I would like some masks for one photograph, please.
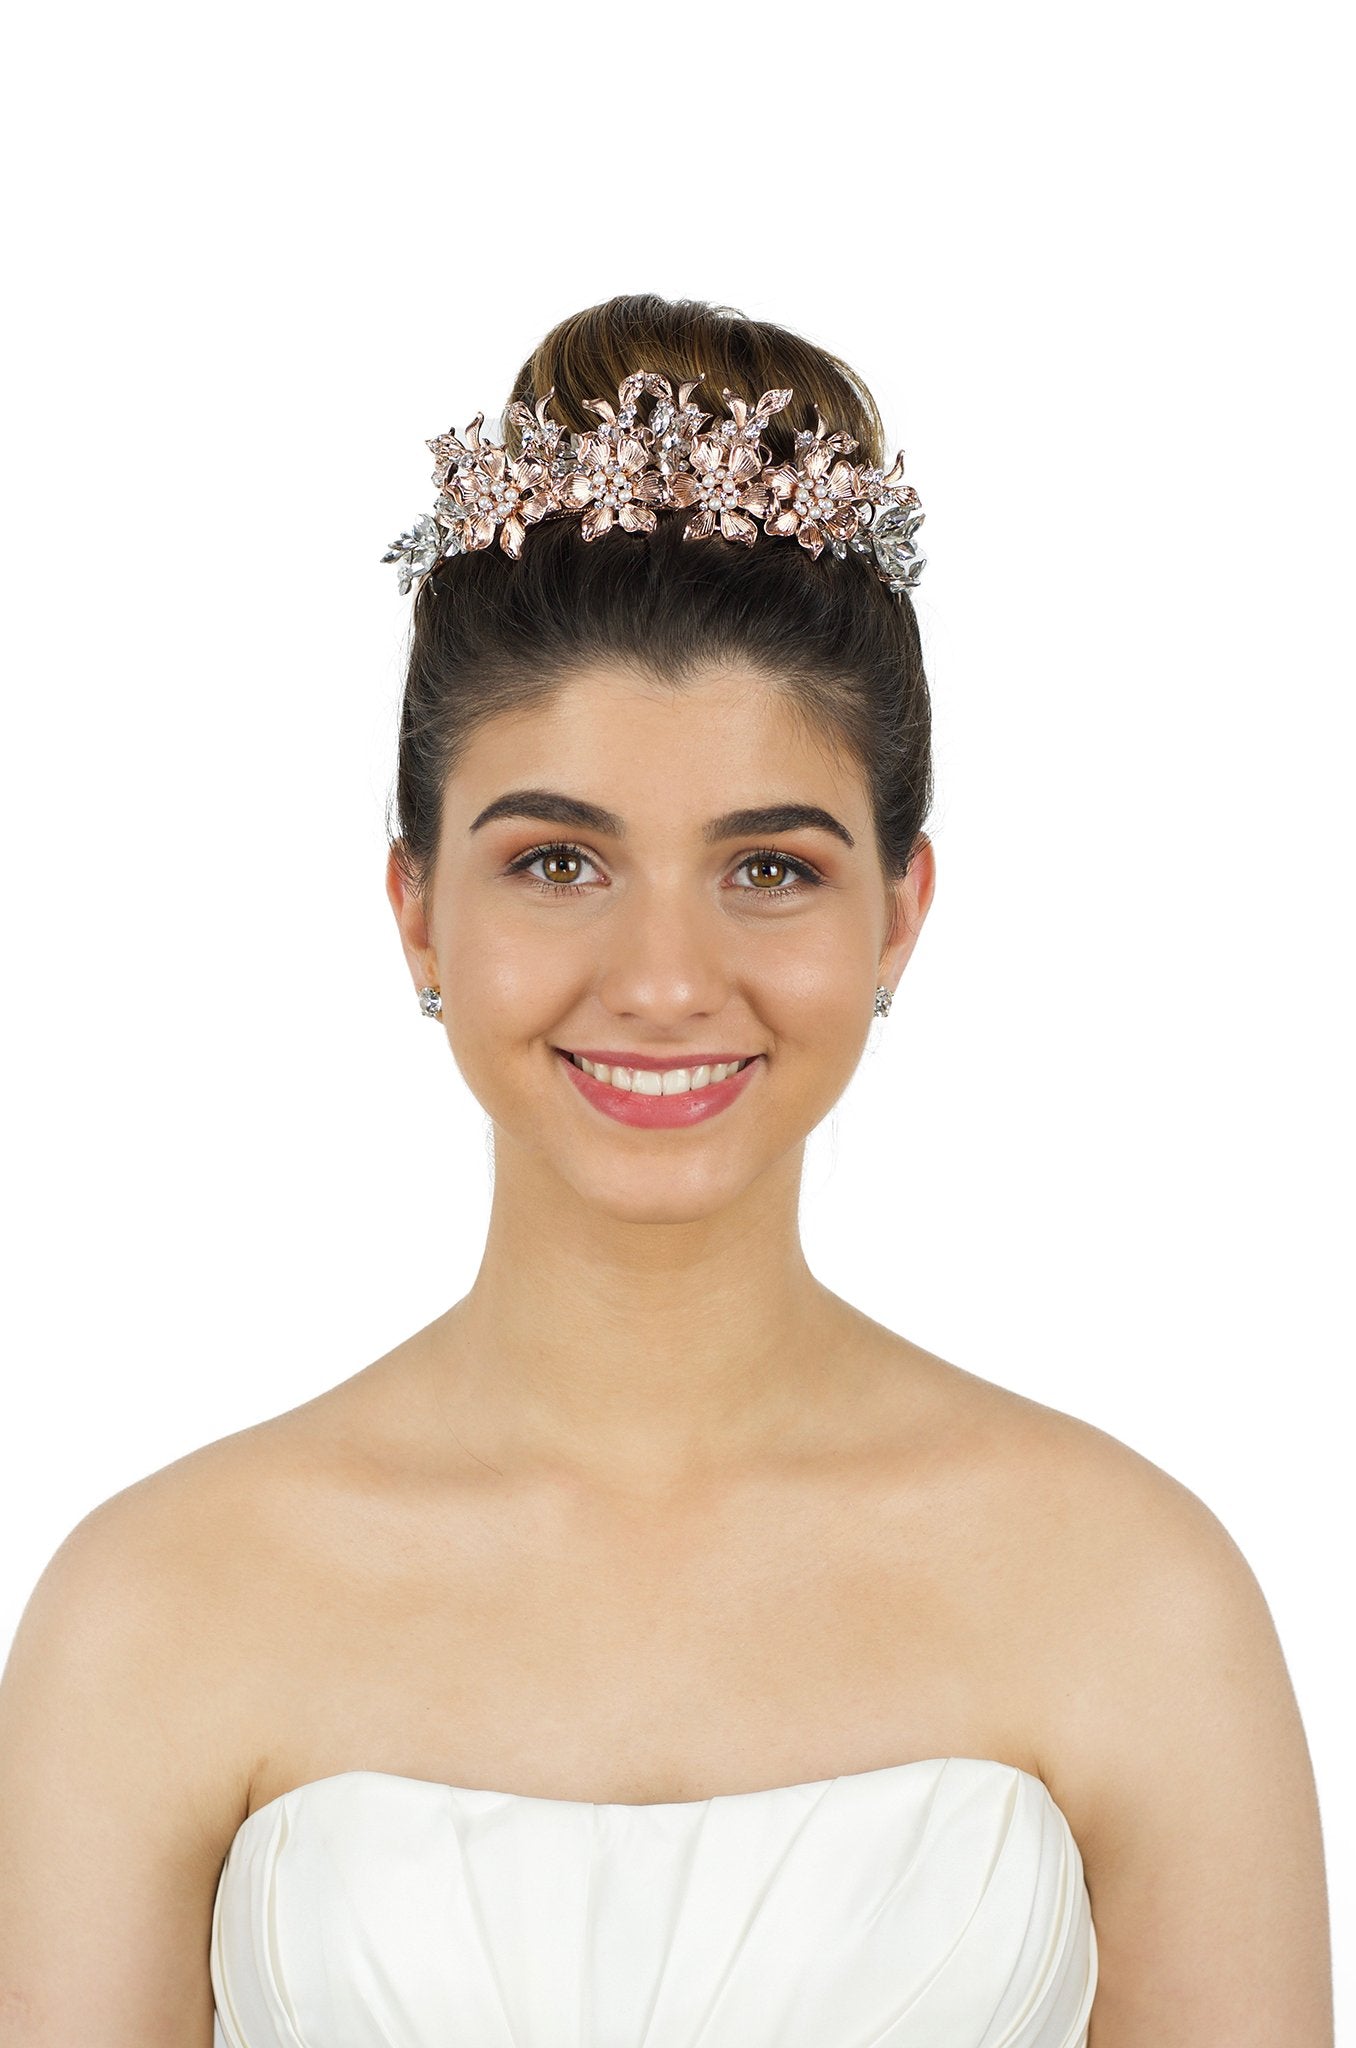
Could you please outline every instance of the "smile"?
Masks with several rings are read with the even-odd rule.
[[[725,1111],[743,1095],[764,1063],[762,1054],[741,1061],[668,1068],[608,1067],[555,1047],[560,1068],[586,1103],[616,1121],[638,1128],[654,1129],[688,1127]]]
[[[751,1058],[723,1063],[698,1065],[691,1067],[650,1068],[607,1065],[591,1061],[582,1055],[566,1052],[564,1056],[583,1071],[604,1084],[623,1091],[652,1096],[670,1096],[703,1088],[726,1080],[751,1063]]]

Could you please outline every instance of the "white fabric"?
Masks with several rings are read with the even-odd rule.
[[[1080,1853],[1065,1818],[1040,1778],[994,1759],[927,1759],[810,1783],[666,1804],[590,1803],[463,1788],[373,1771],[353,1770],[300,1785],[249,1814],[231,1844],[218,1884],[210,1940],[216,2048],[1084,2048],[1097,1971],[1096,1942]]]

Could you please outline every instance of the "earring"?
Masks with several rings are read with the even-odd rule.
[[[418,996],[421,1009],[424,1016],[437,1019],[442,1007],[440,990],[434,986],[426,986],[419,989]]]
[[[875,988],[875,995],[873,1016],[883,1018],[889,1014],[892,1000],[892,993],[888,988],[882,985]]]

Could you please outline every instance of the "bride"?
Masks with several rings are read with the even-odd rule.
[[[1321,2048],[1332,2039],[1323,1858],[1313,1777],[1297,1705],[1264,1596],[1230,1536],[1195,1494],[1107,1433],[980,1378],[867,1317],[810,1272],[797,1230],[803,1151],[885,1021],[934,897],[929,700],[912,603],[921,513],[861,380],[819,345],[726,308],[637,294],[562,320],[516,377],[500,443],[473,427],[433,440],[438,502],[387,554],[415,600],[386,885],[416,1000],[494,1126],[493,1212],[475,1284],[432,1323],[315,1399],[199,1449],[100,1504],[66,1537],[28,1601],[0,1687],[0,2045],[11,2048],[903,2048]],[[919,1200],[904,1133],[881,1131],[901,1237]],[[449,1164],[435,1129],[402,1201]]]

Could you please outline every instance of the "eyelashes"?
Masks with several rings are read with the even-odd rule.
[[[811,888],[821,886],[823,878],[811,864],[774,848],[758,848],[741,857],[736,867],[743,867],[757,861],[770,861],[791,871],[798,879],[789,885],[775,888],[760,888],[752,885],[737,892],[751,897],[772,897],[777,900],[800,896]],[[508,876],[524,872],[538,860],[547,855],[577,856],[592,863],[592,856],[574,843],[557,841],[539,845],[516,857],[505,872]],[[554,883],[538,877],[528,876],[534,888],[544,894],[556,897],[579,896],[587,892],[580,883]]]

